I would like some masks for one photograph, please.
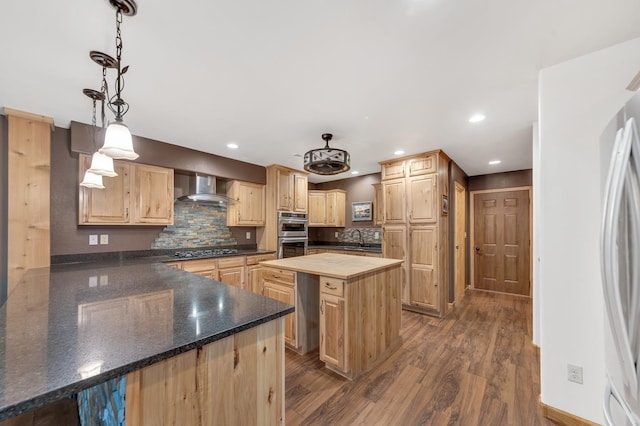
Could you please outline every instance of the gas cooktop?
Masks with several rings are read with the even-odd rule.
[[[180,258],[203,258],[221,256],[226,255],[237,254],[239,250],[235,249],[223,248],[225,249],[219,249],[197,250],[192,250],[179,252],[175,252],[175,257]]]

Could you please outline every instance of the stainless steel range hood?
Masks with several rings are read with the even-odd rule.
[[[223,194],[216,194],[216,177],[208,175],[196,174],[189,177],[189,195],[182,196],[178,198],[178,201],[185,202],[189,202],[211,204],[234,203],[236,201]]]

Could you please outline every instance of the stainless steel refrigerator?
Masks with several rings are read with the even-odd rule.
[[[607,171],[603,181],[603,217],[601,229],[601,268],[606,315],[605,338],[605,353],[607,380],[604,395],[604,411],[606,424],[618,426],[629,425],[640,425],[640,368],[638,364],[640,355],[640,139],[638,131],[640,124],[640,93],[635,95],[611,121],[601,139],[601,157],[604,163],[602,169]]]

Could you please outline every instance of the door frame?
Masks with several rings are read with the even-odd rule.
[[[518,187],[512,187],[493,189],[470,191],[470,241],[468,254],[470,261],[470,288],[475,289],[475,256],[473,256],[473,252],[475,245],[475,194],[481,194],[503,192],[524,190],[528,191],[529,199],[529,241],[530,263],[529,267],[530,277],[529,295],[524,297],[532,297],[533,285],[533,255],[532,251],[533,243],[533,228],[532,217],[533,209],[532,186],[522,186]],[[486,292],[490,290],[482,290]]]
[[[466,234],[468,219],[466,214],[467,210],[467,195],[468,189],[455,180],[454,185],[454,192],[455,205],[454,203],[455,213],[453,219],[453,257],[452,261],[453,265],[453,280],[454,284],[453,288],[454,298],[454,303],[458,302],[463,298],[468,285],[466,280],[467,268],[467,245],[468,237]],[[460,189],[464,198],[464,213],[463,211],[464,223],[462,229],[458,229],[457,216],[461,207],[458,203],[457,193]],[[459,232],[462,233],[463,246],[460,248],[464,257],[461,265],[458,265],[456,261],[456,253],[455,248]],[[458,270],[461,266],[463,270],[463,275],[462,279],[463,283],[462,289],[462,293],[458,295],[458,291],[456,279]]]

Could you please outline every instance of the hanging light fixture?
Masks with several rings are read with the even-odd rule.
[[[117,176],[114,169],[113,159],[95,151],[93,155],[90,167],[86,170],[80,186],[96,189],[104,189],[102,178],[104,176],[113,177]],[[103,84],[103,92],[99,92],[92,89],[84,89],[83,93],[91,99],[93,104],[92,113],[92,128],[93,144],[97,149],[96,138],[97,129],[96,122],[96,105],[97,101],[101,101],[102,105],[102,127],[104,127],[104,103],[105,97]]]
[[[348,152],[344,150],[329,147],[329,142],[333,137],[331,133],[326,133],[321,136],[325,143],[325,147],[311,150],[305,153],[304,158],[304,169],[312,173],[323,175],[332,175],[341,173],[350,170],[350,156]]]
[[[90,51],[90,58],[103,68],[103,86],[106,90],[107,107],[115,114],[115,120],[107,126],[104,143],[98,152],[113,159],[120,159],[135,160],[140,156],[133,149],[131,133],[123,121],[123,117],[129,109],[129,104],[121,97],[124,86],[124,75],[128,70],[130,66],[122,66],[122,44],[121,27],[123,15],[134,16],[137,12],[137,6],[135,0],[109,0],[110,4],[116,9],[116,58],[104,53],[96,51]],[[106,83],[106,69],[115,69],[117,73],[115,87],[116,93],[109,98],[108,87]]]

